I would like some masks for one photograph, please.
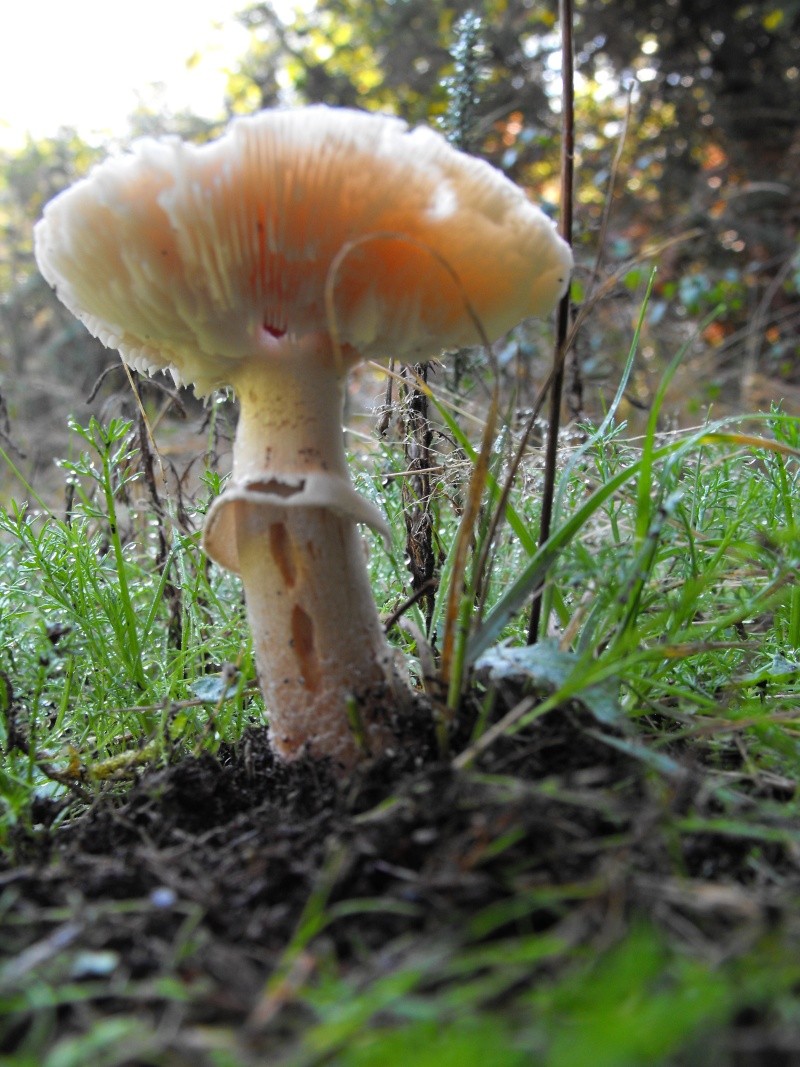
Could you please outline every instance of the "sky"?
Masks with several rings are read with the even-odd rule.
[[[51,135],[63,126],[73,126],[87,139],[124,136],[128,117],[141,98],[152,99],[149,84],[163,82],[165,103],[172,111],[186,108],[203,117],[216,118],[222,114],[226,70],[247,50],[248,32],[234,20],[234,13],[247,5],[247,0],[137,0],[123,4],[116,0],[0,0],[0,148],[13,149],[24,143],[26,132],[36,138]],[[192,66],[186,65],[193,55],[201,57]]]

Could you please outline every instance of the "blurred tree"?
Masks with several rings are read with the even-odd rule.
[[[56,299],[36,269],[33,253],[32,226],[47,201],[85,172],[102,153],[83,142],[73,131],[64,130],[57,138],[35,142],[31,141],[18,153],[0,155],[0,358],[6,373],[20,374],[33,359],[42,373],[45,365],[67,379],[87,363],[86,332]],[[100,362],[97,354],[89,373],[95,372]]]
[[[243,12],[242,19],[255,30],[259,42],[243,66],[242,75],[251,78],[259,92],[259,106],[269,106],[288,96],[303,101],[390,111],[413,123],[441,120],[447,108],[447,84],[453,73],[454,25],[476,6],[466,0],[444,3],[439,0],[397,0],[380,3],[357,0],[327,0],[306,10],[299,10],[291,22],[284,23],[268,3],[257,3]],[[531,37],[553,28],[553,17],[519,1],[488,0],[477,6],[482,24],[485,70],[480,99],[480,120],[490,126],[492,116],[502,117],[523,104],[534,114],[541,110],[547,121],[551,113],[538,67],[526,50]],[[242,82],[235,88],[246,110],[252,101]]]
[[[52,456],[63,446],[68,412],[75,410],[108,360],[108,353],[63,306],[38,272],[33,255],[32,227],[47,201],[85,172],[102,153],[82,141],[73,131],[65,130],[54,138],[28,143],[16,153],[0,153],[0,404],[11,420],[10,444],[27,457],[26,470],[32,475],[52,462]],[[8,483],[8,471],[0,470],[0,485]]]
[[[576,59],[584,73],[595,73],[608,64],[617,77],[637,77],[644,98],[654,104],[668,103],[674,107],[682,142],[695,146],[715,137],[723,140],[727,154],[750,171],[772,177],[785,166],[787,152],[796,144],[800,106],[800,3],[796,0],[766,0],[743,4],[730,0],[583,0],[580,6],[583,35],[586,44]]]

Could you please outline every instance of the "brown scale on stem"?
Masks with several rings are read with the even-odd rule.
[[[281,522],[269,524],[269,539],[271,553],[288,589],[292,588],[295,584],[297,576],[292,547],[285,524]]]

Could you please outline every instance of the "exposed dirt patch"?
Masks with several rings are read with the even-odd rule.
[[[712,834],[676,837],[663,829],[680,810],[713,813],[718,802],[701,769],[676,764],[663,776],[619,747],[622,739],[581,714],[566,711],[548,716],[514,737],[501,740],[468,772],[410,749],[339,786],[323,765],[275,763],[263,731],[253,730],[235,748],[147,773],[122,797],[110,795],[65,826],[48,810],[41,824],[18,836],[16,859],[0,865],[0,893],[5,992],[37,976],[56,988],[84,989],[85,999],[69,998],[54,1010],[59,1032],[84,1031],[94,1018],[134,1012],[155,1026],[171,1019],[170,1064],[215,1062],[201,1036],[207,1027],[235,1029],[241,1063],[275,1062],[296,1029],[290,982],[279,994],[268,983],[314,899],[332,917],[294,962],[313,974],[318,952],[367,977],[402,937],[429,944],[553,929],[576,944],[611,941],[638,914],[649,914],[682,939],[710,939],[721,953],[730,940],[780,921],[789,885],[800,885],[798,857],[774,841],[753,864],[753,846]],[[0,1034],[5,1053],[21,1047],[34,1018],[23,1011]],[[369,906],[338,907],[347,901],[370,901]]]

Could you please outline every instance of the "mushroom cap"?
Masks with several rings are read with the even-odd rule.
[[[573,257],[552,223],[515,185],[487,163],[456,151],[442,136],[424,127],[411,130],[397,118],[319,105],[295,110],[273,110],[234,120],[221,138],[201,147],[172,138],[139,140],[127,155],[110,158],[48,204],[35,230],[35,251],[40,270],[65,305],[108,347],[117,348],[126,362],[147,373],[164,368],[202,393],[232,382],[238,359],[276,351],[275,337],[332,331],[343,346],[347,363],[363,358],[423,359],[450,347],[481,342],[473,314],[491,341],[528,316],[548,314],[567,288]],[[333,324],[325,295],[332,296]]]

